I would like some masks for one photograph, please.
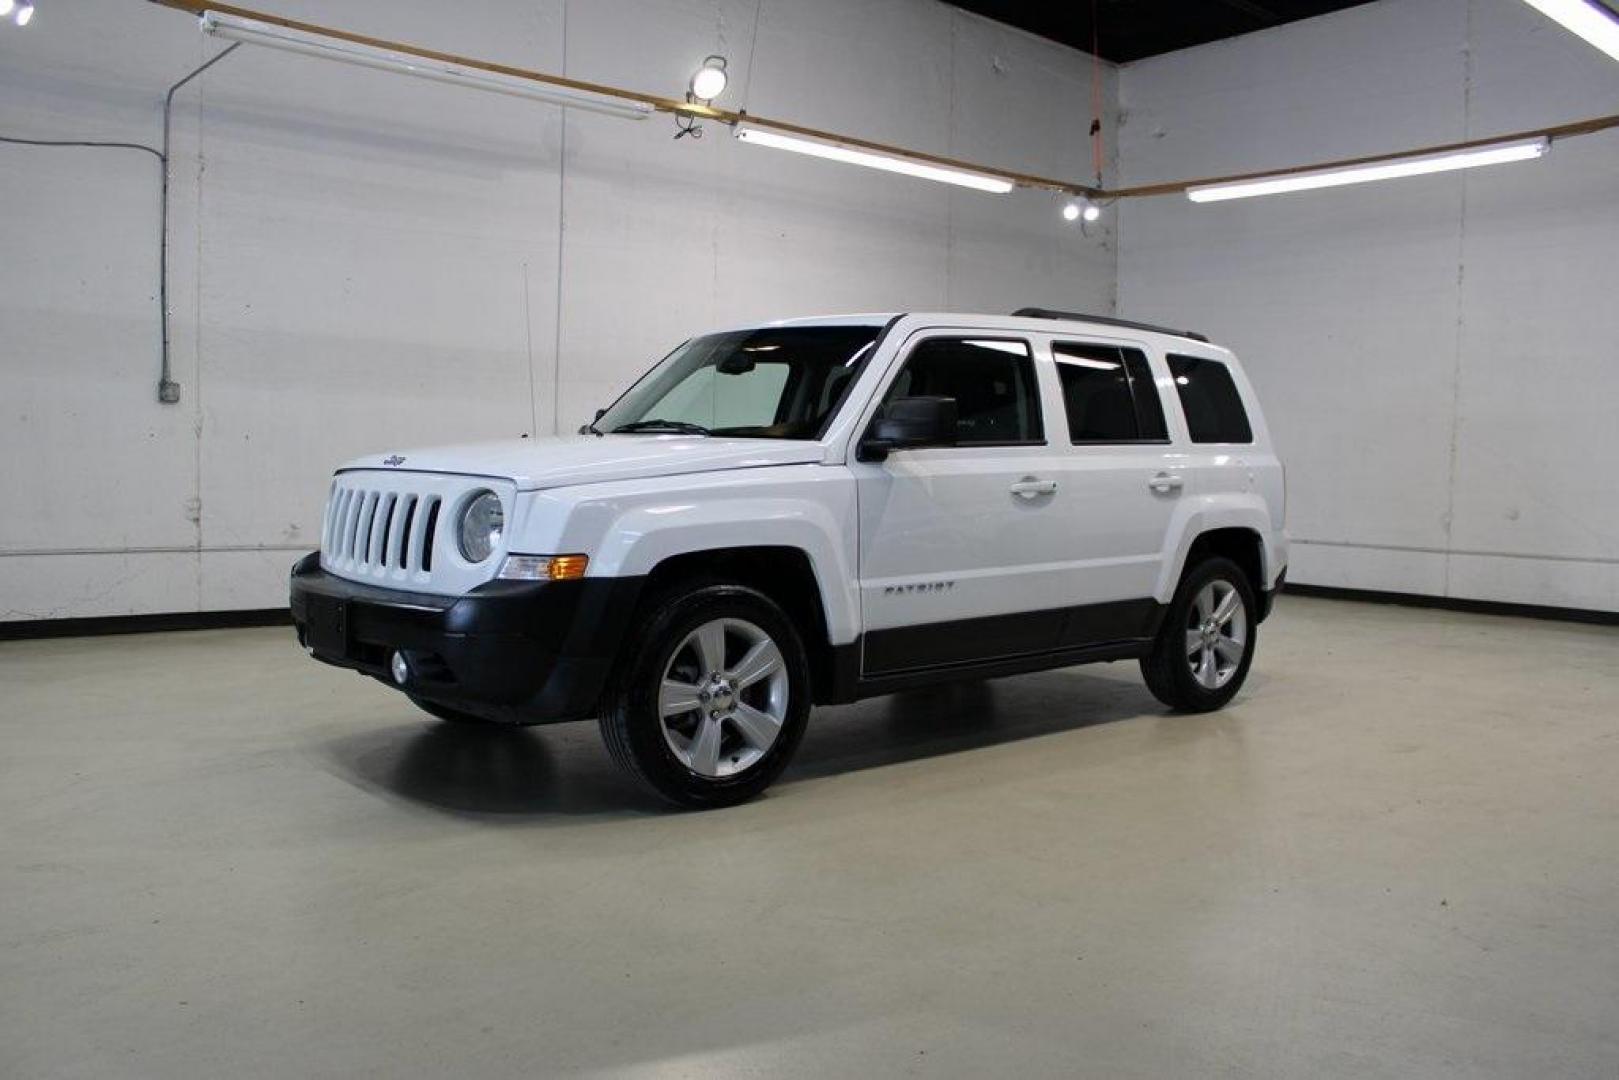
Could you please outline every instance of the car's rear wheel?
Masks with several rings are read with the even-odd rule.
[[[1203,712],[1221,708],[1238,692],[1248,673],[1257,639],[1255,593],[1246,573],[1230,559],[1211,557],[1187,569],[1173,599],[1150,654],[1139,662],[1149,690],[1163,703],[1183,712]]]
[[[665,798],[682,806],[701,808],[730,805],[747,800],[766,788],[786,765],[801,738],[809,710],[809,674],[803,644],[789,619],[773,601],[758,591],[735,584],[711,583],[666,594],[647,611],[646,629],[614,675],[599,723],[608,751],[627,772]]]

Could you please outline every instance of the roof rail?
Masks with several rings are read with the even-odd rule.
[[[1083,321],[1118,327],[1156,332],[1190,339],[1207,343],[1210,339],[1204,334],[1111,317],[1034,307],[1024,307],[1013,312],[1012,316],[1059,320]]]

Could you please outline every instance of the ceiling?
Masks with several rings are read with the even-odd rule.
[[[1087,52],[1093,52],[1092,11],[1096,12],[1098,51],[1106,60],[1123,63],[1355,6],[1368,0],[1137,0],[945,0],[962,8]]]

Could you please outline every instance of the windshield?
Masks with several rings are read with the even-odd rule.
[[[685,433],[757,438],[814,439],[835,412],[869,356],[881,327],[870,325],[841,325],[734,331],[695,338],[675,350],[599,418],[593,426],[599,433]]]

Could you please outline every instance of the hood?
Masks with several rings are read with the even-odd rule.
[[[736,439],[666,434],[610,434],[518,439],[394,451],[359,458],[345,464],[341,470],[370,469],[508,478],[521,490],[526,490],[764,466],[821,462],[825,448],[812,440]]]

